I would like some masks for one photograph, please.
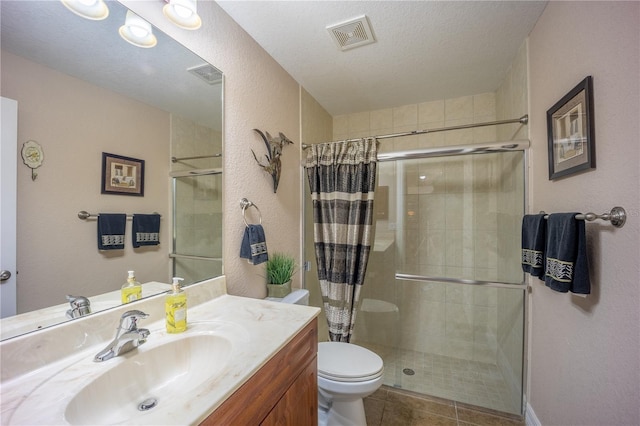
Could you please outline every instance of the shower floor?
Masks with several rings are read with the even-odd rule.
[[[497,366],[492,364],[406,350],[391,348],[363,342],[353,342],[375,352],[383,358],[385,368],[384,377],[384,384],[390,386],[426,395],[438,397],[512,414],[521,415],[520,395],[514,395]]]

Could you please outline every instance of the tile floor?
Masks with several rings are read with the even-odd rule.
[[[405,350],[392,350],[386,347],[364,343],[357,343],[374,351],[383,358],[385,368],[384,377],[384,384],[391,387],[414,392],[423,395],[432,395],[437,397],[511,414],[519,414],[521,405],[520,398],[521,392],[517,389],[511,389],[496,365],[475,361],[458,359],[445,356]],[[410,369],[412,374],[403,373],[404,369]]]
[[[418,395],[410,392],[384,386],[374,394],[364,399],[364,404],[367,422],[367,426],[482,426],[524,426],[525,422],[521,417],[497,412],[443,399]]]

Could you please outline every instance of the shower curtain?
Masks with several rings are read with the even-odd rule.
[[[344,142],[317,144],[310,147],[307,156],[306,168],[312,197],[314,222],[314,245],[323,302],[328,323],[330,341],[349,342],[352,335],[360,289],[363,284],[372,241],[373,203],[376,180],[377,159],[377,141],[373,139],[364,139],[356,142]]]

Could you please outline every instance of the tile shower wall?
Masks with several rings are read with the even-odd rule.
[[[176,254],[222,258],[222,175],[208,175],[206,176],[177,178],[175,185],[176,203],[175,220]],[[171,121],[171,155],[178,158],[222,153],[222,137],[220,132],[172,114]],[[193,283],[212,276],[222,275],[222,262],[185,259],[176,259],[174,274],[185,279],[184,284]],[[222,158],[186,160],[171,163],[171,171],[179,171],[195,169],[219,168],[222,164]]]
[[[400,273],[491,280],[499,279],[497,246],[498,194],[500,179],[499,155],[454,157],[397,163],[380,163],[378,185],[389,188],[388,218],[376,222],[376,238],[395,242],[395,267]],[[398,348],[485,362],[495,362],[497,350],[497,292],[492,289],[441,283],[423,283],[395,280],[381,265],[391,264],[373,260],[368,273],[368,285],[363,290],[363,298],[386,301],[399,307],[398,324],[388,321],[375,327],[397,328],[400,332]],[[496,120],[496,98],[493,92],[478,95],[428,102],[389,109],[334,117],[334,139],[338,139],[492,121]],[[388,151],[495,141],[497,137],[495,126],[407,137],[381,141],[380,151]],[[387,256],[374,248],[373,258]],[[396,174],[405,176],[400,185],[396,181]],[[370,332],[365,338],[377,340]],[[385,277],[381,283],[377,276]],[[364,317],[372,316],[365,312]]]

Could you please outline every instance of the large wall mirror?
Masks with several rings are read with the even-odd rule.
[[[159,283],[170,283],[173,273],[193,274],[188,283],[222,274],[222,208],[221,204],[223,77],[220,71],[168,36],[153,28],[157,43],[152,48],[142,48],[127,42],[119,35],[119,28],[125,24],[127,9],[116,1],[107,1],[109,16],[102,20],[88,20],[74,14],[59,1],[1,1],[1,95],[18,102],[17,237],[17,318],[41,317],[52,306],[68,306],[66,295],[94,297],[110,293],[118,295],[130,269],[143,284],[144,297],[167,288]],[[131,220],[127,220],[125,249],[100,252],[97,247],[97,222],[95,218],[79,219],[80,210],[92,213],[161,214],[160,245],[134,248],[131,242]],[[145,161],[144,196],[101,194],[102,154],[107,153]],[[20,156],[23,144],[32,140],[42,147],[44,158],[35,178]],[[10,333],[3,324],[2,339],[67,320],[63,309],[44,322],[17,328]],[[205,170],[202,182],[195,183],[193,178],[178,183],[182,172]],[[202,229],[218,228],[216,234],[202,238]],[[94,312],[114,305],[100,302],[93,306]],[[176,232],[181,246],[175,247]],[[198,261],[209,266],[199,269]],[[181,250],[182,256],[171,256]]]

